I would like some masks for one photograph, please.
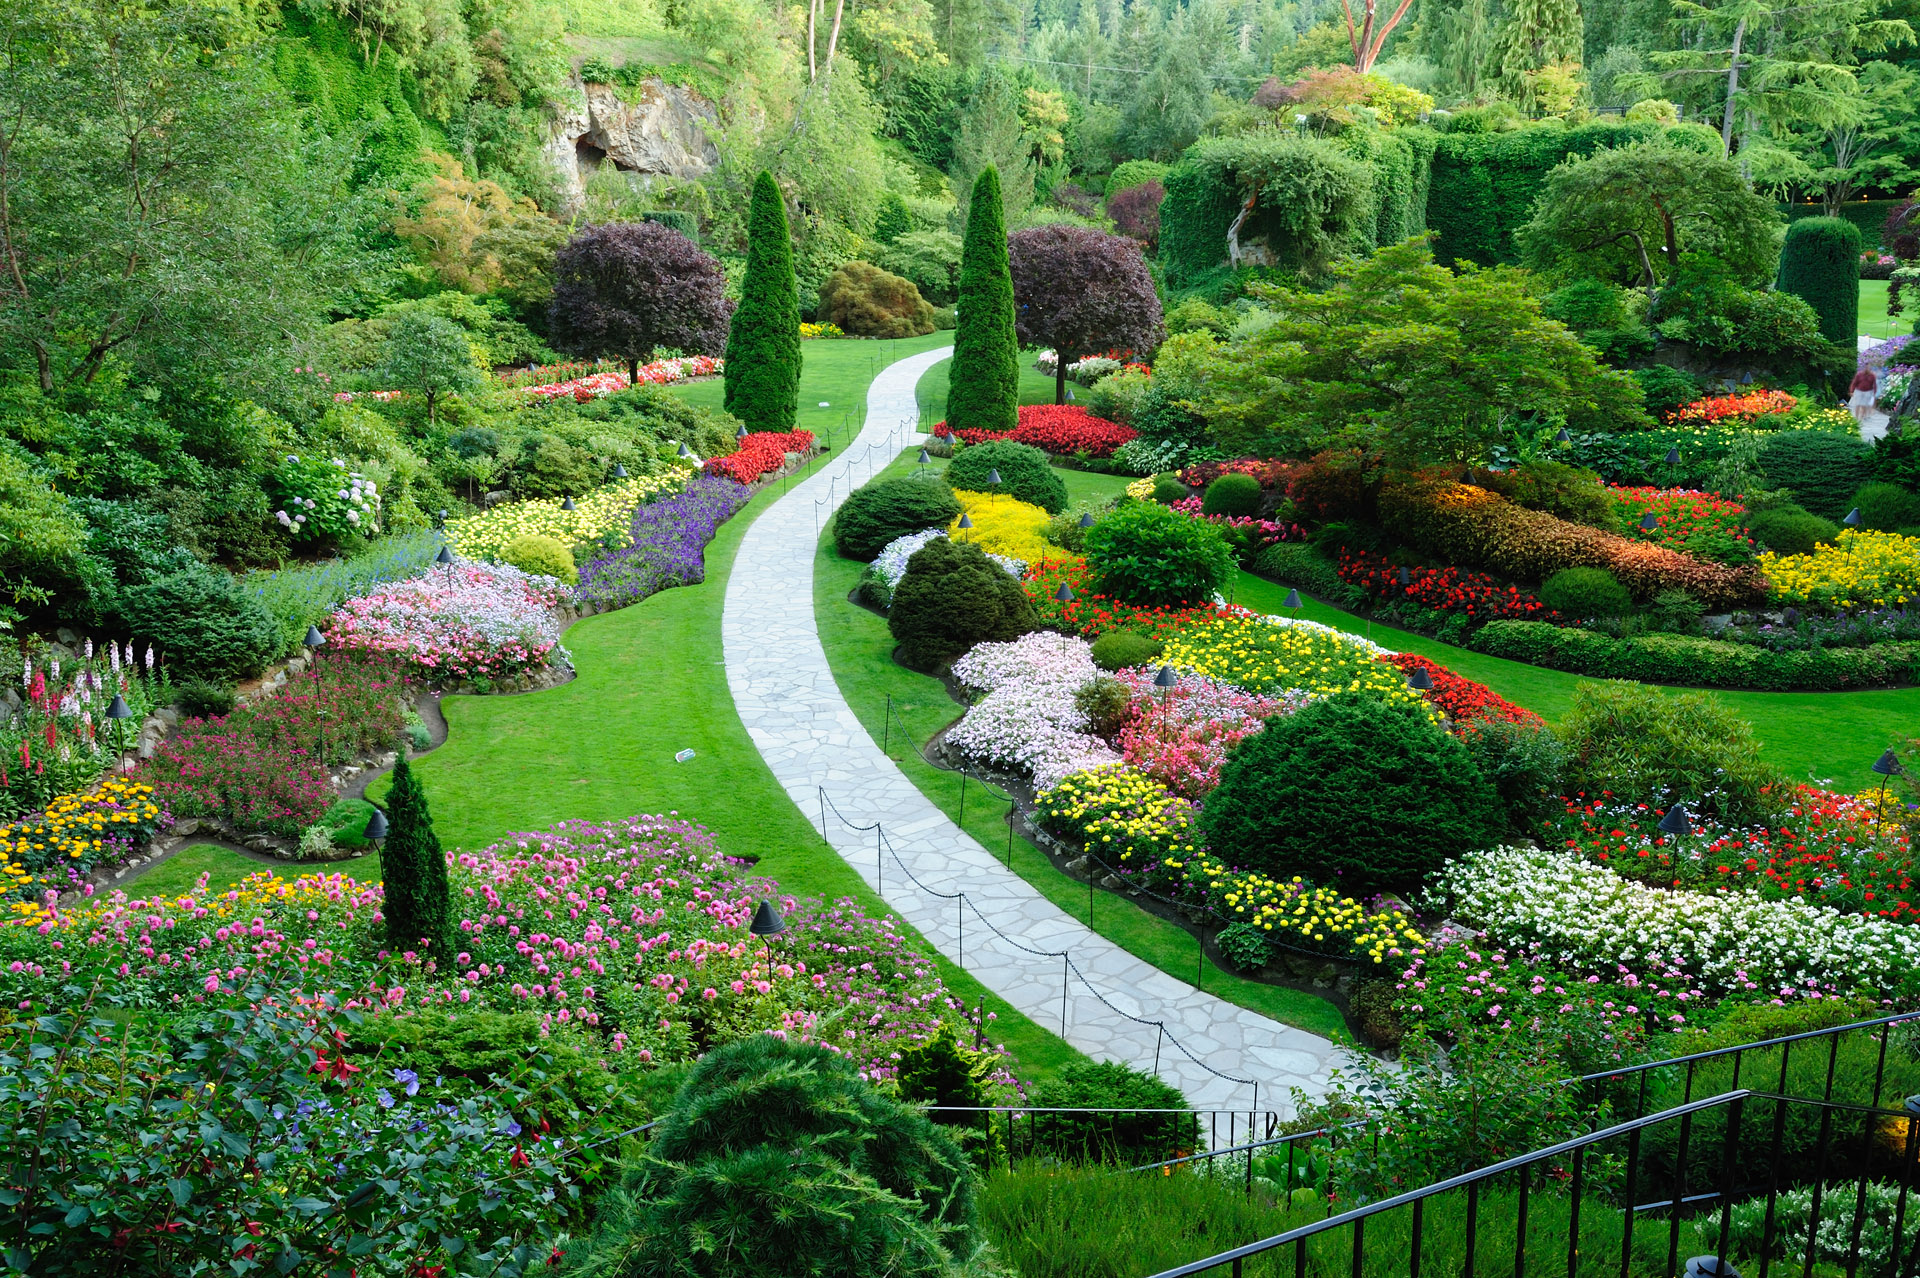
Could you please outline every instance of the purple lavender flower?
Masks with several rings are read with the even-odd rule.
[[[664,588],[704,582],[704,549],[722,523],[745,505],[752,493],[745,487],[721,476],[700,475],[692,479],[684,491],[638,507],[633,517],[631,546],[590,559],[581,569],[577,597],[584,602],[617,605],[634,603]]]
[[[418,1078],[416,1072],[409,1069],[401,1068],[393,1070],[393,1078],[396,1083],[404,1086],[405,1094],[410,1097],[417,1095],[419,1088]]]

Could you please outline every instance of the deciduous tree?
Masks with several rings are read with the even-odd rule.
[[[387,337],[377,377],[388,387],[413,391],[426,397],[430,423],[437,423],[437,406],[442,396],[475,390],[483,381],[474,363],[471,345],[463,329],[446,318],[412,311],[401,315],[393,324]]]
[[[631,378],[637,379],[638,365],[651,360],[659,347],[674,347],[687,354],[722,354],[731,307],[724,294],[724,277],[718,262],[676,231],[654,222],[588,225],[556,253],[554,293],[549,312],[552,341],[557,348],[590,358],[612,357],[626,360]]]
[[[1018,232],[1008,241],[1018,340],[1025,347],[1052,347],[1056,354],[1056,403],[1064,403],[1067,364],[1086,355],[1118,349],[1145,357],[1165,336],[1160,302],[1136,241],[1079,226],[1053,225]]]

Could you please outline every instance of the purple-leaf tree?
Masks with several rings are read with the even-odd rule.
[[[1143,359],[1165,339],[1162,309],[1138,242],[1127,237],[1066,225],[1048,225],[1018,232],[1009,237],[1009,256],[1015,296],[1017,338],[1024,347],[1053,347],[1057,358],[1056,403],[1064,403],[1066,371],[1069,363],[1085,356],[1113,350],[1130,351]]]
[[[626,222],[586,226],[556,251],[550,319],[551,343],[563,351],[589,358],[619,358],[627,361],[631,381],[660,347],[674,347],[689,355],[721,355],[726,344],[732,304],[724,296],[724,275],[718,262],[677,231],[654,222]]]
[[[1155,179],[1114,192],[1108,197],[1106,212],[1121,234],[1142,242],[1151,250],[1157,243],[1160,226],[1160,207],[1165,195],[1164,186]]]

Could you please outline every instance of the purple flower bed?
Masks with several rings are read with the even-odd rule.
[[[700,475],[692,479],[684,491],[638,507],[633,517],[631,546],[595,557],[580,568],[580,583],[575,595],[582,602],[618,606],[635,603],[662,589],[704,581],[704,549],[721,524],[750,500],[751,490],[731,480],[713,475]]]

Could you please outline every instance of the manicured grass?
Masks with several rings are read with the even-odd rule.
[[[1879,280],[1861,280],[1857,331],[1862,335],[1870,335],[1879,340],[1912,332],[1915,315],[1912,303],[1903,301],[1906,310],[1899,317],[1889,316],[1886,311],[1889,281]]]
[[[343,873],[360,881],[377,881],[380,876],[379,856],[375,854],[324,864],[296,864],[260,862],[213,844],[191,844],[155,867],[116,886],[134,896],[176,897],[193,892],[202,873],[208,876],[208,889],[218,892],[239,884],[244,878],[263,871],[288,881],[306,874]]]
[[[1184,928],[1143,911],[1121,897],[1098,891],[1090,898],[1086,887],[1062,874],[1043,853],[1023,838],[1010,837],[1006,804],[992,802],[977,784],[968,781],[963,805],[961,775],[931,766],[902,735],[922,744],[961,713],[938,680],[905,669],[891,659],[894,643],[884,619],[846,600],[866,565],[839,557],[824,533],[815,563],[814,596],[819,634],[841,692],[874,740],[888,743],[888,753],[926,796],[1050,900],[1132,954],[1184,980],[1193,981],[1200,960],[1197,942]],[[1349,1041],[1344,1021],[1332,1003],[1310,994],[1228,975],[1208,961],[1203,980],[1205,989],[1238,1005],[1338,1041]],[[1078,481],[1084,493],[1119,490],[1126,478],[1060,471]],[[912,466],[907,454],[882,474],[898,474]],[[889,697],[894,717],[892,730],[887,729]]]
[[[1821,693],[1715,692],[1722,702],[1754,725],[1766,759],[1797,781],[1818,781],[1853,793],[1876,787],[1880,781],[1867,768],[1891,744],[1912,734],[1920,723],[1920,688]],[[1426,656],[1553,721],[1565,715],[1581,677],[1493,657],[1365,620],[1304,596],[1300,616],[1370,636],[1385,646]],[[1288,614],[1282,604],[1288,588],[1242,572],[1235,588],[1235,602],[1262,612]]]

